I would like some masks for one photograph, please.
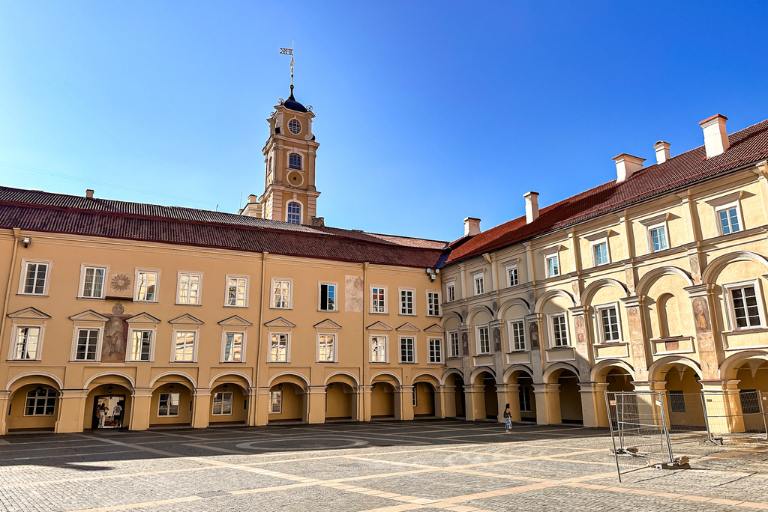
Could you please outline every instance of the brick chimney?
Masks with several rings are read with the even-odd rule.
[[[670,159],[670,143],[663,141],[659,141],[654,144],[655,155],[656,157],[656,163],[661,164],[665,162]]]
[[[727,117],[720,114],[716,114],[703,120],[699,123],[703,131],[706,154],[707,159],[717,156],[725,152],[729,147],[729,141],[726,129],[726,125]]]
[[[480,225],[481,219],[472,217],[468,217],[464,219],[464,236],[473,236],[478,234],[481,232]]]
[[[524,194],[525,205],[526,219],[526,223],[529,224],[538,218],[539,214],[538,199],[539,193],[534,191],[530,191]]]
[[[262,204],[258,201],[258,197],[254,194],[250,194],[248,197],[248,202],[240,211],[240,215],[250,216],[252,217],[263,218],[263,209]]]
[[[612,158],[616,164],[617,180],[618,183],[624,182],[636,172],[642,169],[645,159],[632,155],[626,153],[622,153]]]
[[[95,198],[94,197],[94,190],[92,189],[86,189],[85,194],[86,198],[91,199]]]

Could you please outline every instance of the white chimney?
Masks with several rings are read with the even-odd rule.
[[[726,129],[726,125],[727,117],[720,114],[716,114],[704,120],[699,123],[703,131],[706,156],[708,159],[723,153],[729,148],[729,141]]]
[[[613,159],[616,165],[617,178],[616,182],[620,183],[625,181],[636,172],[642,169],[645,159],[625,153],[623,153],[613,157]]]
[[[93,199],[94,195],[94,190],[92,189],[86,189],[85,194],[86,194],[86,198],[91,199]]]
[[[481,232],[480,225],[481,219],[472,217],[468,217],[464,219],[464,236],[473,236],[478,234]]]
[[[670,143],[663,141],[659,141],[654,144],[654,148],[656,157],[657,164],[661,164],[665,162],[670,159]]]
[[[534,191],[530,191],[524,194],[525,203],[526,219],[526,223],[529,224],[538,218],[539,214],[538,199],[539,193]]]

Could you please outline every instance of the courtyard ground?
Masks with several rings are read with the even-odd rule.
[[[467,512],[521,510],[701,511],[768,510],[768,447],[766,443],[733,449],[712,449],[693,442],[678,446],[677,453],[690,455],[692,469],[675,471],[646,469],[630,473],[619,484],[608,431],[570,427],[517,426],[506,436],[500,424],[428,421],[359,424],[291,425],[256,428],[228,428],[70,434],[29,434],[0,437],[0,510],[15,511],[232,511],[247,510],[314,511],[444,511]]]

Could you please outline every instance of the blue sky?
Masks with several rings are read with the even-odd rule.
[[[319,214],[331,225],[442,239],[458,238],[465,215],[482,217],[484,229],[523,214],[523,192],[538,189],[543,206],[616,177],[613,156],[624,151],[653,160],[652,144],[661,138],[671,142],[673,155],[703,143],[698,121],[719,111],[729,117],[729,132],[768,118],[767,2],[396,2],[205,2],[159,1],[53,2],[0,0],[0,184],[78,194],[91,187],[99,197],[235,211],[248,193],[262,193],[266,119],[278,97],[288,96],[288,59],[277,52],[294,41],[297,50],[296,97],[317,113]]]

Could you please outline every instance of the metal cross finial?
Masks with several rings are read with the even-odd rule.
[[[293,48],[280,48],[280,54],[285,55],[291,55],[290,66],[290,86],[291,96],[293,96],[294,82],[294,52]]]

